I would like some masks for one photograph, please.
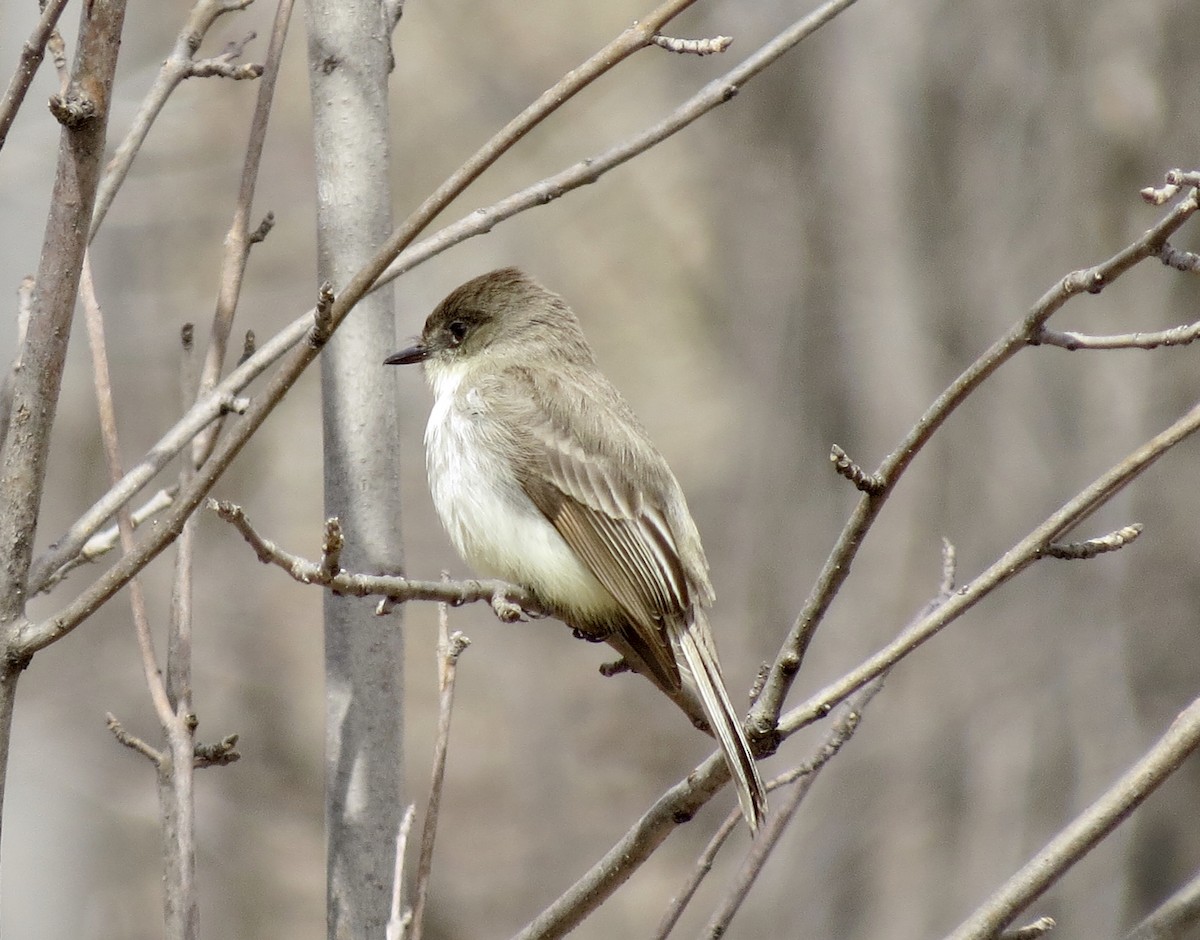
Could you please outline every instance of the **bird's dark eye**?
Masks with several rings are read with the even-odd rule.
[[[468,326],[463,320],[453,320],[447,325],[447,329],[451,337],[453,344],[458,345],[463,341],[468,331]]]

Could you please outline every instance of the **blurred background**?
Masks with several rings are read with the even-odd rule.
[[[719,600],[712,617],[735,702],[778,647],[857,496],[829,467],[831,443],[873,469],[947,384],[1065,273],[1111,256],[1159,217],[1136,193],[1173,166],[1196,167],[1199,19],[1183,0],[1055,0],[1009,3],[859,3],[693,127],[599,181],[431,261],[396,284],[397,342],[416,333],[430,308],[459,282],[498,265],[520,264],[574,305],[606,371],[639,413],[681,480],[707,547]],[[1200,686],[1197,445],[1188,441],[1086,523],[1081,539],[1139,520],[1147,529],[1134,548],[1085,563],[1041,562],[897,668],[846,750],[824,771],[728,937],[924,938],[950,930],[1155,740]],[[506,627],[481,607],[451,613],[473,642],[462,661],[433,886],[431,937],[508,936],[567,887],[712,746],[644,680],[596,674],[608,654],[550,621]],[[798,702],[889,640],[938,590],[943,536],[954,543],[965,582],[1064,502],[1197,400],[1196,349],[1099,352],[1025,351],[984,386],[927,447],[887,506],[814,643],[792,696]],[[197,557],[196,702],[205,741],[240,732],[242,761],[198,776],[203,937],[323,938],[321,594],[260,565],[232,529],[206,516]],[[9,937],[148,938],[161,935],[157,807],[152,769],[108,735],[106,710],[146,737],[157,733],[123,593],[76,633],[37,656],[21,683],[6,795],[1,930]],[[254,83],[189,80],[168,103],[94,246],[127,463],[140,457],[177,415],[178,331],[189,320],[206,336],[255,93]],[[397,219],[540,92],[646,10],[639,2],[486,4],[410,2],[395,36],[394,157]],[[648,49],[618,68],[517,146],[443,217],[448,222],[643,128],[807,11],[807,5],[707,0],[671,26],[677,36],[733,35],[730,51],[704,60]],[[1119,935],[1200,867],[1200,769],[1194,760],[1028,913],[1055,916],[1063,939]],[[303,18],[297,14],[270,128],[254,217],[273,209],[278,225],[251,256],[239,325],[267,338],[314,302],[314,202]],[[284,547],[314,558],[321,538],[319,382],[315,370],[300,382],[216,489]],[[17,283],[36,268],[59,134],[42,104],[56,86],[45,65],[0,157],[0,357],[12,359]],[[81,326],[65,380],[38,546],[46,546],[107,488]],[[646,937],[734,797],[723,792],[575,934],[581,938]],[[1147,263],[1100,296],[1074,300],[1051,325],[1097,333],[1161,329],[1197,319],[1200,282]],[[425,485],[421,437],[430,399],[417,370],[397,370],[394,406],[403,412],[405,519],[395,521],[411,576],[466,575],[436,521]],[[405,640],[410,797],[424,806],[436,705],[435,608],[413,604],[395,622]],[[188,3],[130,3],[109,140],[115,147],[186,15]],[[204,52],[258,30],[247,57],[261,62],[272,9],[265,1],[217,23]],[[0,0],[0,74],[9,74],[36,15],[33,0]],[[678,930],[692,936],[723,892],[747,840],[737,833]],[[789,740],[766,773],[805,761],[823,727]],[[48,615],[88,583],[82,570],[34,608]],[[155,616],[167,619],[167,564],[147,575]],[[1176,245],[1197,248],[1194,223]]]

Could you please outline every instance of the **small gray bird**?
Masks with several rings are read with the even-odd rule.
[[[752,830],[757,830],[766,812],[765,792],[738,716],[727,695],[704,609],[715,599],[701,542],[677,480],[625,401],[599,370],[576,317],[563,300],[514,267],[476,277],[455,290],[429,315],[418,343],[386,359],[386,364],[423,363],[435,400],[425,435],[428,474],[436,511],[460,555],[480,573],[522,586],[548,611],[585,637],[610,643],[632,669],[647,677],[683,709],[696,725],[714,735],[732,774],[742,811]]]

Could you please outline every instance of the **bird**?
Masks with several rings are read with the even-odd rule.
[[[424,437],[430,490],[437,513],[458,554],[478,573],[520,586],[543,611],[566,623],[578,636],[607,643],[620,654],[621,664],[649,679],[717,742],[735,785],[741,811],[753,833],[763,824],[768,806],[757,765],[725,686],[706,612],[716,598],[700,537],[678,481],[630,407],[598,367],[578,319],[566,302],[516,267],[507,267],[477,276],[452,291],[429,315],[415,344],[384,359],[387,365],[422,363],[434,399]]]

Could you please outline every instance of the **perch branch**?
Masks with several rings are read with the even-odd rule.
[[[418,581],[399,576],[350,573],[329,562],[331,545],[340,550],[340,530],[333,519],[327,522],[324,546],[325,556],[321,562],[314,562],[286,551],[256,531],[240,507],[225,501],[209,500],[209,507],[224,520],[234,526],[255,552],[261,562],[279,567],[300,583],[322,586],[340,594],[355,596],[379,596],[402,602],[414,600],[437,601],[456,607],[484,600],[491,605],[498,618],[505,622],[515,622],[523,615],[544,616],[535,600],[519,587],[499,581],[480,580],[448,581]]]

